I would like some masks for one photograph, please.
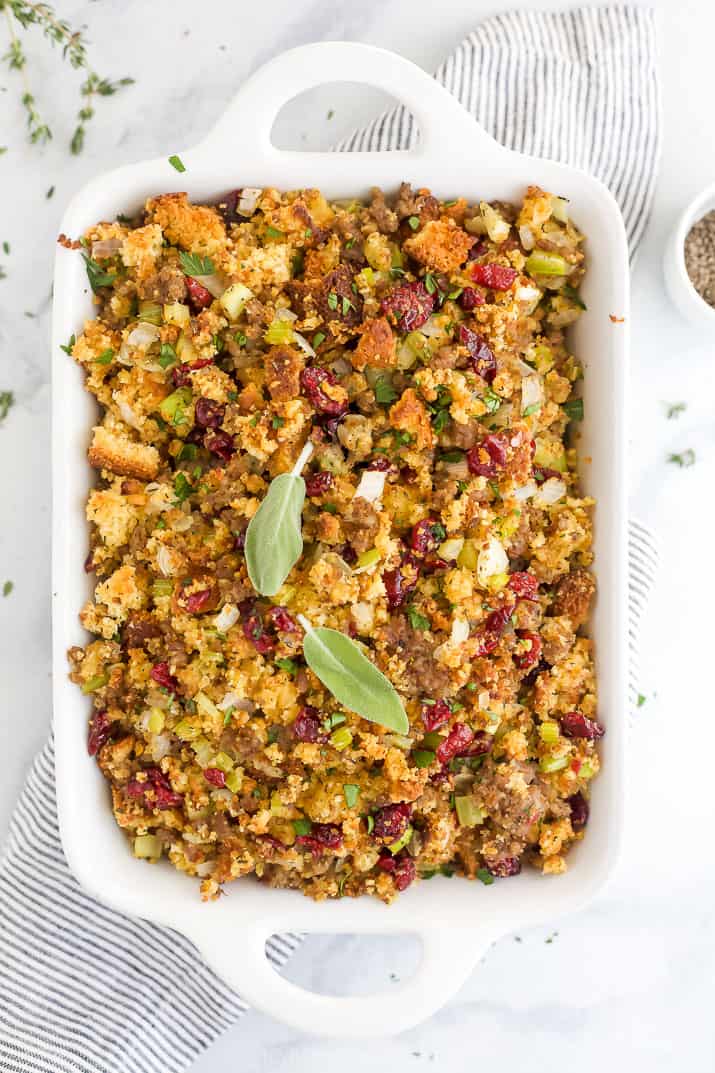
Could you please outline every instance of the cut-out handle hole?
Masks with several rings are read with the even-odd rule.
[[[302,92],[288,100],[281,108],[276,117],[271,130],[270,138],[274,148],[291,151],[324,151],[329,150],[372,121],[375,117],[394,110],[401,102],[386,92],[358,82],[329,82]],[[414,145],[420,139],[413,119]]]
[[[388,993],[402,982],[412,977],[418,969],[422,954],[422,943],[417,935],[410,933],[383,935],[329,935],[310,933],[302,945],[280,971],[282,976],[298,986],[318,995],[348,997]]]

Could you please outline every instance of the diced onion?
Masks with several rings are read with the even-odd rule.
[[[365,470],[362,474],[359,483],[355,492],[355,497],[360,497],[371,503],[379,500],[383,493],[387,474],[385,471]]]
[[[129,404],[115,393],[113,396],[117,406],[122,420],[127,424],[136,429],[140,428],[139,417]]]
[[[314,349],[305,337],[298,332],[294,332],[294,339],[299,348],[309,357],[315,357],[316,353]]]
[[[521,377],[527,377],[533,375],[535,371],[534,368],[519,358],[515,358],[514,361],[515,366]]]
[[[165,734],[158,734],[151,737],[150,747],[152,758],[156,763],[169,754],[171,747],[171,740],[169,736]]]
[[[503,242],[508,238],[510,230],[510,225],[501,215],[501,214],[486,202],[481,202],[480,208],[485,224],[488,236],[490,240],[498,244]]]
[[[214,868],[216,863],[215,859],[202,862],[196,865],[196,872],[199,877],[204,878],[210,875]]]
[[[515,296],[516,300],[522,302],[538,302],[540,300],[542,292],[537,287],[530,285],[516,287]]]
[[[159,547],[156,558],[159,569],[163,576],[167,577],[171,575],[173,571],[173,555],[169,548],[162,544]]]
[[[209,275],[204,275],[193,277],[215,298],[220,298],[224,293],[226,289],[224,282],[218,274],[213,273]]]
[[[464,544],[464,538],[458,538],[449,538],[442,543],[437,550],[439,557],[446,561],[456,560],[463,548]]]
[[[262,188],[243,188],[239,199],[237,203],[237,211],[242,215],[247,216],[251,216],[255,210],[257,204],[262,192]]]
[[[91,249],[91,256],[95,259],[106,259],[115,255],[121,248],[123,244],[123,239],[119,238],[109,238],[94,242]]]
[[[218,703],[218,708],[224,712],[230,708],[236,708],[245,711],[250,712],[255,709],[255,704],[251,701],[241,697],[239,694],[230,691],[226,693],[223,699]]]
[[[366,602],[357,602],[351,606],[350,612],[359,633],[366,634],[370,632],[374,623],[374,611],[372,605]]]
[[[201,690],[194,698],[197,708],[203,713],[212,717],[215,717],[219,715],[219,710],[210,698],[204,693]]]
[[[339,358],[330,363],[329,368],[336,376],[341,377],[349,374],[351,370],[351,366],[348,361],[343,358]]]
[[[544,401],[544,395],[541,377],[535,373],[524,377],[521,382],[521,409],[522,415],[528,411],[532,413],[535,412],[528,408],[541,406]]]
[[[512,494],[512,498],[513,498],[519,501],[525,501],[533,497],[538,490],[538,486],[534,480],[529,480],[522,486],[516,489]]]
[[[215,627],[219,632],[224,633],[234,625],[238,621],[239,615],[238,608],[234,605],[229,603],[224,605],[214,621]]]
[[[281,308],[275,311],[275,319],[281,321],[292,322],[298,319],[297,314],[290,309],[286,308]]]
[[[480,584],[485,586],[491,576],[507,572],[509,567],[508,557],[503,547],[499,541],[492,537],[479,549],[477,564],[477,574]]]
[[[443,463],[445,473],[451,478],[458,480],[465,480],[469,478],[470,474],[468,463],[465,458],[457,462]]]
[[[531,228],[523,224],[518,230],[520,240],[522,245],[525,250],[530,251],[535,247],[535,239]]]
[[[450,640],[453,644],[460,644],[467,640],[470,632],[469,623],[463,619],[456,618],[453,621],[451,629]]]
[[[550,478],[538,489],[534,498],[535,504],[548,506],[555,503],[566,495],[567,490],[565,482],[559,478]]]
[[[161,333],[159,327],[150,323],[142,322],[137,325],[129,334],[126,341],[131,347],[148,347],[159,338]]]

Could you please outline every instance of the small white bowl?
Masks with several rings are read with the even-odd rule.
[[[686,268],[684,250],[685,239],[693,225],[715,207],[715,183],[706,188],[686,207],[668,241],[664,256],[664,271],[667,288],[673,301],[681,313],[693,324],[715,328],[715,308],[711,306],[699,295],[690,279]]]

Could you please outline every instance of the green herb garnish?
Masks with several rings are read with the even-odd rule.
[[[338,307],[338,295],[334,292],[329,292],[327,298],[327,302],[328,306],[332,311],[336,311]]]
[[[476,874],[478,879],[485,885],[492,885],[494,882],[494,878],[490,872],[485,868],[479,868]]]
[[[668,462],[676,464],[683,469],[694,465],[696,459],[695,452],[691,449],[687,449],[680,453],[671,453],[668,457]]]
[[[313,346],[316,350],[325,340],[327,336],[322,332],[316,332],[313,338]]]
[[[73,333],[70,338],[66,344],[60,344],[60,349],[64,351],[67,354],[71,356],[73,348],[76,342],[76,338]]]
[[[215,271],[215,267],[213,261],[208,257],[202,257],[198,254],[192,252],[180,251],[180,260],[182,268],[185,274],[192,277],[212,275]]]
[[[183,472],[179,472],[175,474],[174,483],[174,493],[176,497],[176,503],[183,503],[194,491],[193,487]]]
[[[262,502],[250,521],[246,532],[245,555],[248,574],[254,588],[262,595],[273,596],[282,585],[301,554],[303,548],[302,525],[302,511],[305,498],[305,482],[300,474],[312,451],[310,440],[303,450],[292,471],[281,474],[272,481]]]
[[[419,613],[413,605],[409,605],[407,608],[407,615],[410,625],[413,629],[423,631],[428,630],[432,627],[429,619]]]
[[[667,419],[673,419],[679,417],[687,408],[687,404],[683,402],[672,404],[668,404],[667,409]]]
[[[9,596],[12,592],[14,587],[14,583],[10,580],[6,580],[3,585],[2,589],[2,593],[3,597]]]
[[[374,387],[374,392],[376,400],[380,405],[389,405],[397,399],[398,395],[387,378],[381,375],[376,381]]]
[[[343,791],[346,804],[349,808],[355,807],[360,793],[360,789],[358,785],[352,784],[343,784]]]
[[[410,227],[413,231],[417,230],[420,224],[420,218],[414,215],[409,217],[407,221]]]
[[[98,357],[94,359],[94,363],[102,365],[107,365],[111,363],[114,357],[114,352],[112,348],[108,348]]]
[[[11,408],[14,404],[14,393],[11,391],[2,391],[0,394],[0,422],[2,422],[7,416]]]
[[[101,288],[111,286],[117,277],[117,274],[113,272],[107,272],[92,258],[83,252],[82,256],[85,263],[88,279],[91,287],[94,293],[98,293]]]
[[[584,403],[582,398],[577,398],[575,399],[569,400],[562,405],[563,410],[569,418],[571,420],[579,421],[583,420],[584,414]]]
[[[169,157],[168,161],[170,164],[177,172],[182,173],[186,171],[186,167],[181,159],[178,155],[174,154]]]
[[[161,343],[160,354],[158,360],[160,365],[164,370],[177,362],[178,358],[176,353],[172,345],[168,343]]]
[[[276,228],[271,225],[267,225],[266,230],[266,235],[271,238],[280,238],[284,237],[284,232]]]
[[[302,818],[291,821],[296,835],[297,836],[305,836],[309,835],[312,829],[312,822],[306,818]]]
[[[297,673],[298,667],[297,663],[293,660],[288,658],[277,658],[275,661],[276,666],[281,670],[293,676]]]

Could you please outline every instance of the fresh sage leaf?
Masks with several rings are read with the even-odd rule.
[[[343,633],[327,627],[313,627],[300,615],[299,620],[306,631],[303,645],[304,657],[309,667],[337,700],[347,708],[368,720],[401,734],[407,733],[409,724],[402,702],[391,683],[363,653],[358,645]]]
[[[301,515],[305,497],[305,483],[302,477],[285,472],[273,480],[263,501],[248,525],[245,542],[245,555],[248,574],[252,584],[258,593],[267,596],[274,596],[283,584],[293,566],[300,557],[303,547],[301,524]]]

